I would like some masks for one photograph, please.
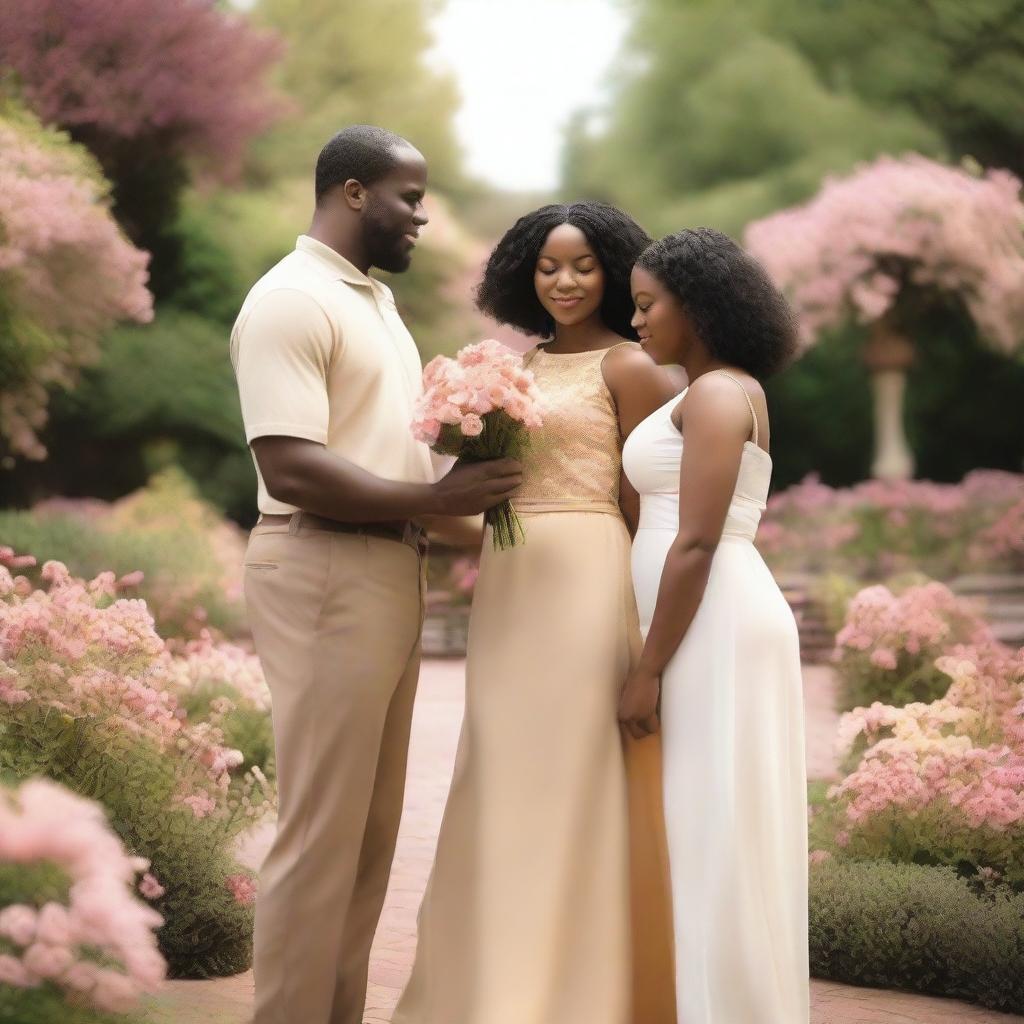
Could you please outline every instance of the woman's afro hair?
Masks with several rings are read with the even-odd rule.
[[[481,311],[528,334],[550,337],[554,329],[554,321],[540,303],[534,285],[534,275],[539,254],[550,232],[562,224],[569,224],[579,229],[586,237],[604,271],[605,279],[600,313],[605,326],[624,338],[634,339],[638,336],[630,325],[633,309],[630,287],[630,273],[639,254],[650,242],[650,238],[632,218],[612,205],[584,199],[567,205],[557,204],[544,206],[520,218],[506,233],[491,253],[477,292],[477,304]]]
[[[640,255],[637,264],[652,274],[680,300],[697,334],[715,358],[743,369],[760,381],[786,366],[794,355],[797,345],[797,327],[793,312],[760,263],[725,234],[708,227],[682,230],[652,243]]]

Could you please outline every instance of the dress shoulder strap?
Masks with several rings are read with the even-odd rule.
[[[752,440],[756,446],[758,443],[758,421],[751,399],[747,390],[741,381],[731,373],[725,370],[713,371],[720,373],[736,383],[742,392],[746,401],[751,414],[753,423]]]

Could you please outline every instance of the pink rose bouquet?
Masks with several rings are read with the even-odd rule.
[[[417,405],[412,426],[414,436],[439,453],[455,456],[468,463],[504,457],[520,458],[529,444],[529,431],[542,425],[541,398],[532,374],[522,366],[521,357],[495,340],[486,340],[462,349],[454,359],[438,355],[425,367],[423,380],[424,392]],[[492,527],[494,549],[507,549],[525,537],[522,525],[510,501],[506,501],[486,512],[485,519]]]

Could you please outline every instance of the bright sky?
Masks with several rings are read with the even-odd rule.
[[[580,108],[598,104],[603,97],[601,82],[624,37],[628,21],[615,0],[447,0],[432,24],[437,42],[429,57],[436,66],[447,67],[454,73],[463,99],[455,124],[470,173],[500,187],[516,190],[546,189],[557,185],[564,129],[569,116]]]

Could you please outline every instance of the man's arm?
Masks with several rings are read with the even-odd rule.
[[[520,464],[512,459],[500,459],[469,465],[458,465],[436,484],[406,483],[382,479],[327,450],[324,445],[306,439],[286,436],[264,436],[252,439],[252,448],[269,494],[280,501],[316,515],[344,522],[370,522],[434,516],[460,516],[475,515],[512,496],[522,479]]]

